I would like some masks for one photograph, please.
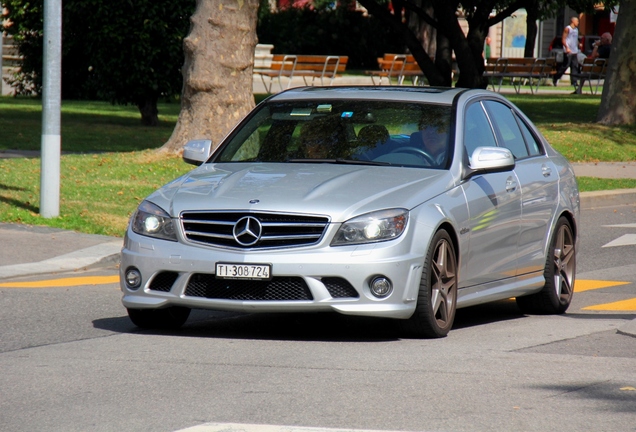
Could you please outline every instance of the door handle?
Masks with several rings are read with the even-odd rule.
[[[512,192],[516,190],[517,188],[517,183],[514,179],[513,177],[509,177],[506,181],[506,191],[508,192]]]
[[[551,168],[545,165],[542,165],[542,173],[544,177],[548,177],[550,176],[552,171]]]

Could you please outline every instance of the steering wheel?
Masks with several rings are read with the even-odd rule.
[[[409,153],[417,155],[422,157],[427,162],[429,166],[433,166],[437,165],[433,157],[423,150],[419,148],[413,147],[401,147],[389,152],[392,153]]]

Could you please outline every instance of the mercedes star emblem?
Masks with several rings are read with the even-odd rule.
[[[233,235],[238,244],[244,246],[251,246],[255,244],[260,240],[262,233],[262,226],[259,220],[251,216],[245,216],[237,221],[233,229]]]

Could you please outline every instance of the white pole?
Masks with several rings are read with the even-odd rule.
[[[62,5],[61,0],[44,0],[44,35],[43,68],[42,120],[40,213],[45,218],[59,217],[60,179],[60,165],[61,143],[60,131],[61,103],[61,56],[62,34]]]
[[[4,95],[3,89],[4,75],[3,51],[4,39],[4,32],[2,23],[0,23],[0,96]]]

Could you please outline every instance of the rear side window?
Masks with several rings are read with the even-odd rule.
[[[532,156],[536,156],[541,154],[541,147],[537,141],[535,137],[531,132],[525,122],[517,116],[515,116],[517,120],[523,135],[530,154]]]
[[[500,145],[509,149],[516,159],[521,159],[529,156],[529,152],[518,123],[511,109],[505,105],[494,101],[486,101],[484,103],[491,117],[491,119],[497,130],[500,140]]]

